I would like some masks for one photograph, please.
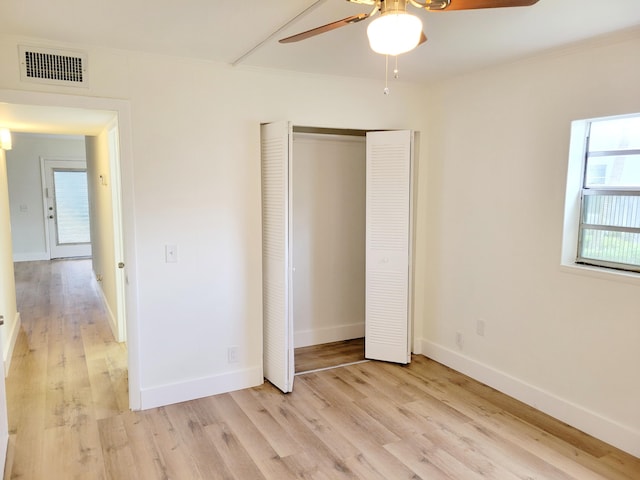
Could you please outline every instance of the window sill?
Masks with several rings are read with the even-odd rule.
[[[640,286],[640,274],[630,272],[620,271],[603,267],[599,267],[576,264],[563,264],[560,265],[560,271],[563,272],[578,275],[586,276],[603,280],[621,282]]]

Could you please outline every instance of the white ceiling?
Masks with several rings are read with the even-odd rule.
[[[25,132],[55,134],[88,135],[97,135],[103,131],[105,127],[117,117],[114,111],[108,111],[61,107],[52,107],[6,103],[1,102],[0,107],[0,126],[7,128],[14,132]]]
[[[381,79],[384,73],[384,57],[369,51],[366,38],[366,20],[295,44],[278,44],[277,39],[355,14],[369,11],[370,7],[339,0],[254,0],[235,1],[207,0],[157,0],[153,1],[131,0],[9,0],[0,3],[3,33],[40,38],[59,42],[108,47],[199,58],[228,63],[232,63],[306,8],[317,3],[318,5],[244,59],[242,65]],[[408,7],[422,18],[429,41],[414,51],[399,58],[400,75],[403,80],[422,82],[488,66],[630,28],[640,28],[640,0],[542,0],[530,7],[444,12],[428,12]]]

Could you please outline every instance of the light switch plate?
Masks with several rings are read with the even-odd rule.
[[[166,263],[175,263],[178,261],[177,256],[177,245],[165,245],[165,259]]]

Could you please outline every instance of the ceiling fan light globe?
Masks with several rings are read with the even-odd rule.
[[[367,33],[371,49],[377,53],[385,55],[397,55],[408,52],[416,47],[419,43],[422,31],[422,21],[416,16],[403,12],[394,12],[386,12],[372,21],[367,28]]]

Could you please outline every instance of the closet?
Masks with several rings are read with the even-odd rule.
[[[365,337],[365,254],[366,146],[364,132],[359,135],[309,133],[293,131],[292,178],[291,240],[292,244],[292,297],[294,340],[295,348]]]
[[[294,374],[294,348],[365,336],[365,358],[402,363],[410,362],[411,302],[412,260],[413,172],[414,134],[409,131],[389,131],[367,132],[293,127],[288,121],[261,125],[263,241],[263,304],[264,376],[285,393],[292,390]]]

